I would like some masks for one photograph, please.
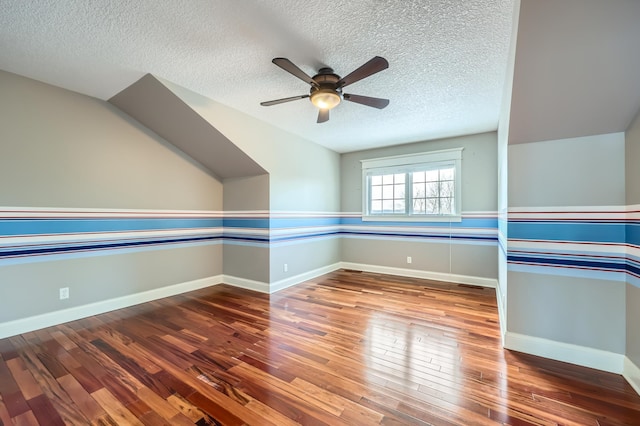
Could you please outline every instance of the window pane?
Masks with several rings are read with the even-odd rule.
[[[440,199],[441,203],[441,214],[452,214],[453,212],[453,199],[451,198],[442,198]]]
[[[381,213],[382,211],[382,201],[372,201],[371,206],[371,213]]]
[[[416,214],[425,214],[426,212],[426,200],[423,198],[419,199],[414,199],[413,202],[413,213]]]
[[[438,181],[439,175],[437,168],[436,170],[430,170],[425,172],[426,182]]]
[[[382,176],[378,175],[374,175],[376,176],[371,176],[371,184],[374,185],[381,185],[382,183]]]
[[[405,185],[403,184],[396,184],[394,187],[394,198],[397,199],[404,199],[405,195]]]
[[[393,200],[383,200],[382,204],[384,213],[393,213]]]
[[[445,181],[440,183],[440,196],[443,197],[453,197],[454,193],[454,185],[453,181]]]
[[[438,197],[439,195],[439,186],[438,182],[427,182],[426,184],[426,188],[425,195],[428,197]]]
[[[451,167],[450,168],[440,169],[440,180],[453,180],[454,178],[454,169],[455,168]]]
[[[383,175],[382,178],[382,183],[386,185],[389,184],[393,184],[393,179],[394,175]]]
[[[425,187],[424,183],[414,183],[413,186],[413,198],[416,198],[425,197]]]
[[[425,180],[425,172],[423,171],[419,172],[414,172],[412,176],[413,182],[415,183],[424,182]]]
[[[405,201],[403,200],[396,200],[394,204],[394,212],[397,213],[405,213]]]
[[[383,199],[393,199],[393,185],[385,185],[381,188],[383,188]]]
[[[426,201],[426,213],[429,214],[439,214],[439,199],[437,198],[427,198]]]
[[[382,198],[382,187],[380,186],[372,186],[371,191],[371,196],[372,200],[378,200]]]
[[[404,184],[405,180],[405,173],[400,173],[402,174],[395,174],[395,183],[398,184]]]

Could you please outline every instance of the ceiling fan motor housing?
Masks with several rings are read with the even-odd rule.
[[[338,105],[342,99],[342,88],[337,85],[340,78],[331,68],[321,68],[318,73],[318,74],[313,77],[313,81],[317,84],[311,86],[310,93],[310,99],[313,104],[322,108],[330,109]]]

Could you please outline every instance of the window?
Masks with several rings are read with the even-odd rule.
[[[440,220],[460,220],[461,205],[461,156],[462,148],[448,150],[367,160],[362,160],[363,184],[363,220],[425,220],[429,221]]]

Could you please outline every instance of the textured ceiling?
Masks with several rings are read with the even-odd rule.
[[[306,0],[171,0],[113,0],[108,2],[97,0],[3,0],[0,4],[0,68],[102,99],[108,99],[149,72],[293,133],[340,152],[495,130],[497,126],[511,34],[513,0],[352,0],[328,1]],[[346,101],[332,111],[329,123],[316,124],[317,111],[307,99],[270,107],[260,107],[262,101],[308,93],[308,86],[271,63],[272,57],[287,57],[312,76],[321,66],[329,66],[343,76],[378,54],[390,61],[389,69],[349,86],[349,93],[388,98],[391,104],[382,111]]]

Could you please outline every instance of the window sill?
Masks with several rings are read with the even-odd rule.
[[[362,215],[362,221],[365,222],[412,222],[462,222],[462,215],[439,216],[420,216],[416,215],[408,216],[379,215]]]

